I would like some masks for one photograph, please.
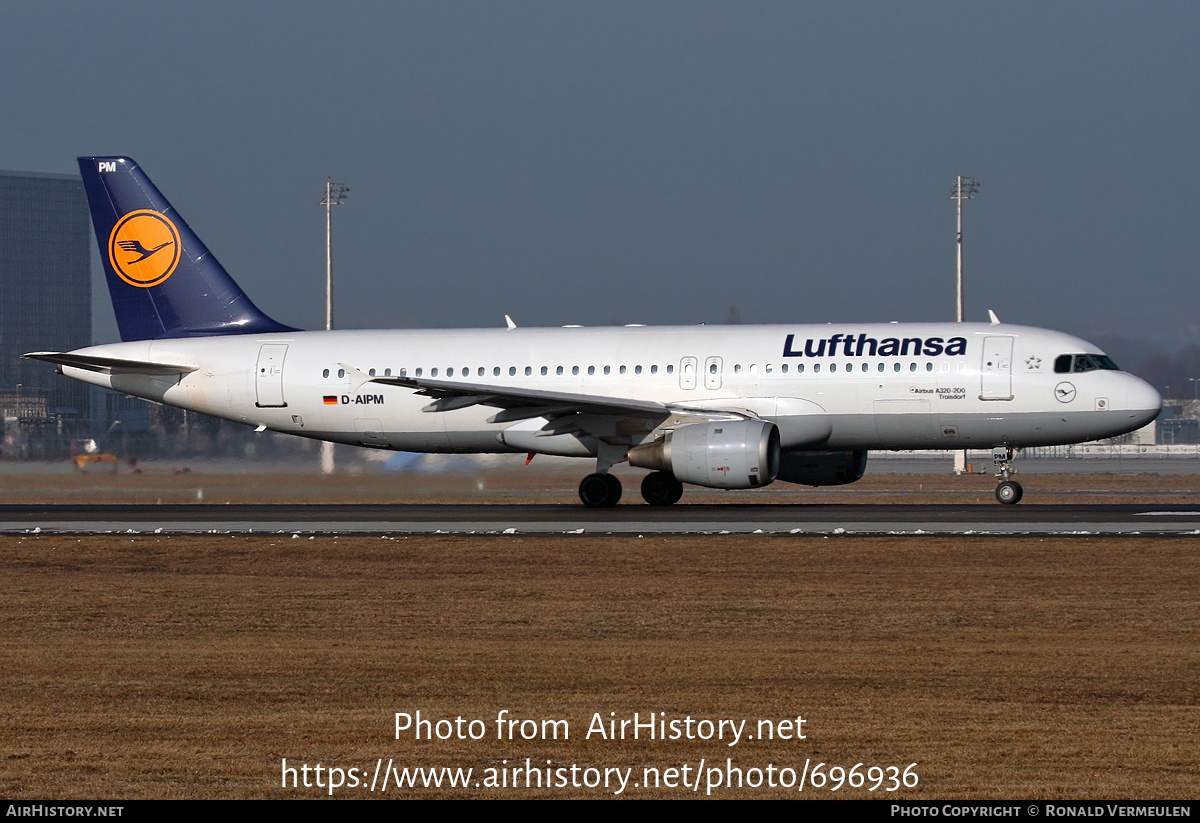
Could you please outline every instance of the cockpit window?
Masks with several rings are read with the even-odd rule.
[[[1119,370],[1119,368],[1111,358],[1102,354],[1062,354],[1055,359],[1054,372],[1059,373],[1082,373],[1094,370]]]

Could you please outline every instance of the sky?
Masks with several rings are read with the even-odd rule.
[[[316,329],[324,323],[324,211],[318,204],[327,175],[349,187],[348,199],[333,213],[336,321],[338,328],[495,327],[510,313],[519,325],[724,323],[734,306],[744,323],[954,320],[955,204],[948,195],[957,174],[979,179],[979,195],[964,205],[967,317],[1050,327],[1092,339],[1143,338],[1181,346],[1200,333],[1197,137],[1200,133],[1200,4],[1180,2],[342,2],[10,2],[0,15],[0,169],[75,174],[78,155],[128,155],[138,162],[256,303],[281,323]],[[117,339],[111,309],[102,290],[95,296],[97,341]]]

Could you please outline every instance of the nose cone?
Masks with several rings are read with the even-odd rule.
[[[1130,431],[1143,427],[1153,421],[1162,410],[1162,399],[1158,392],[1149,384],[1143,380],[1132,375],[1125,375],[1126,394],[1125,403],[1121,410],[1128,414]]]

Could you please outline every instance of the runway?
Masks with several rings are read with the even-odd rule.
[[[475,504],[339,505],[250,504],[236,505],[0,505],[0,533],[137,534],[259,533],[292,534],[567,534],[712,535],[717,534],[892,535],[1200,535],[1200,505],[1126,504],[1080,505],[832,504],[698,504],[659,508],[636,504],[593,510],[577,505],[479,505]]]

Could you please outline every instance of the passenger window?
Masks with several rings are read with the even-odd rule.
[[[323,372],[323,376],[324,378],[328,378],[330,374],[330,370],[328,369],[324,369]]]
[[[574,375],[578,375],[579,373],[579,367],[577,366],[573,366],[572,369],[572,374]]]
[[[640,365],[636,365],[635,368],[635,374],[640,375],[642,372],[642,366]]]
[[[525,375],[527,376],[531,376],[532,374],[532,367],[530,366],[526,366],[525,369]]]
[[[338,377],[340,378],[344,378],[345,376],[345,370],[343,369],[339,369],[338,372]]]
[[[446,376],[451,377],[454,375],[454,369],[455,368],[451,367],[447,369]],[[436,376],[436,371],[434,373]]]
[[[556,370],[556,375],[557,375],[561,376],[564,372],[563,366],[558,366]]]
[[[548,367],[546,366],[542,366],[540,370],[540,375],[544,376],[548,375]]]
[[[594,375],[595,371],[595,367],[593,366],[589,366],[588,369],[588,375]]]

